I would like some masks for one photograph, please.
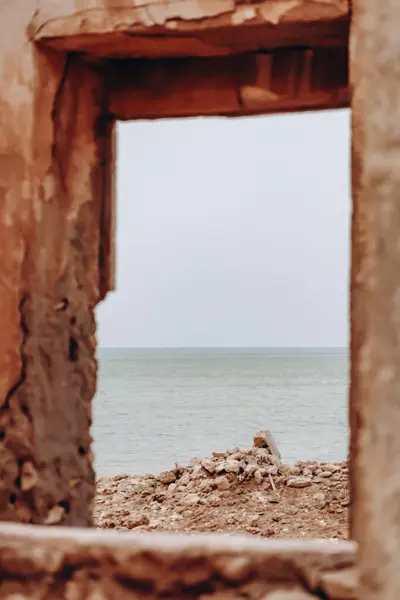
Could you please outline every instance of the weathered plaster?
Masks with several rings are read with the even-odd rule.
[[[93,57],[111,57],[116,58],[139,57],[212,56],[291,46],[347,45],[349,6],[347,0],[257,0],[235,0],[178,0],[174,1],[156,0],[137,2],[130,0],[72,2],[58,3],[42,0],[30,26],[30,34],[33,39],[60,49],[83,51]]]
[[[71,529],[35,528],[2,525],[0,529],[0,596],[4,598],[11,594],[19,594],[27,599],[43,600],[49,598],[86,599],[181,598],[213,598],[217,600],[239,598],[260,599],[301,600],[321,598],[325,600],[354,600],[357,579],[354,567],[355,547],[352,543],[285,542],[257,541],[249,536],[189,535],[114,533]]]
[[[351,344],[351,407],[353,474],[353,533],[360,544],[360,570],[361,578],[360,597],[364,600],[397,600],[400,596],[400,445],[399,426],[400,404],[400,202],[400,46],[398,32],[400,5],[394,1],[354,0],[351,39],[351,62],[353,141],[353,192]]]
[[[98,137],[97,125],[103,110],[103,91],[101,78],[95,71],[53,51],[38,52],[26,37],[27,26],[32,18],[36,3],[23,0],[4,0],[0,8],[0,20],[7,24],[0,40],[0,114],[2,133],[0,144],[0,191],[3,195],[0,216],[0,277],[1,295],[0,332],[0,519],[35,523],[52,522],[72,523],[84,525],[90,523],[90,505],[94,489],[94,479],[91,462],[89,425],[91,420],[90,404],[96,379],[94,306],[104,292],[99,270],[101,213],[104,202],[101,192],[103,140]]]
[[[4,0],[0,14],[7,28],[0,42],[0,92],[2,135],[0,143],[0,191],[4,198],[1,214],[1,255],[0,284],[2,288],[0,379],[0,519],[35,523],[89,525],[94,483],[90,445],[91,402],[96,380],[94,307],[112,286],[114,269],[113,146],[113,119],[214,114],[251,114],[346,105],[347,101],[346,47],[234,57],[214,70],[218,56],[196,66],[186,66],[178,79],[165,62],[149,63],[126,62],[121,72],[112,61],[89,62],[80,54],[66,54],[33,42],[34,33],[58,22],[57,17],[78,19],[83,28],[98,15],[110,17],[112,28],[116,27],[112,11],[124,16],[131,3],[97,2],[40,2],[21,0]],[[253,9],[262,13],[264,21],[278,23],[296,10],[293,0],[272,5],[261,4],[183,1],[174,3],[150,3],[134,7],[152,15],[158,25],[170,24],[171,17],[194,28],[213,29],[212,19],[228,15],[231,20],[225,29],[238,33],[241,21],[252,21]],[[343,0],[328,0],[322,4],[339,11],[348,11]],[[164,88],[154,87],[154,72],[158,78],[168,78]],[[217,36],[222,35],[224,27],[214,28]],[[141,25],[153,29],[154,22]]]

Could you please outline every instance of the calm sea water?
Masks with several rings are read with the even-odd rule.
[[[175,461],[185,463],[193,456],[208,456],[214,450],[251,446],[254,433],[261,429],[271,429],[284,460],[288,462],[299,460],[343,460],[347,454],[348,431],[347,418],[348,355],[345,350],[264,350],[255,349],[215,350],[174,350],[100,349],[99,354],[99,383],[94,405],[93,433],[97,472],[103,474],[158,472],[172,467]]]

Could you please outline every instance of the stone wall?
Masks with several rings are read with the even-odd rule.
[[[293,542],[269,542],[257,541],[249,536],[146,534],[118,534],[106,532],[1,525],[0,530],[0,598],[35,600],[55,599],[78,600],[131,600],[165,598],[175,599],[232,600],[236,598],[280,600],[349,600],[354,599],[357,579],[354,567],[355,548],[353,543]]]
[[[103,84],[97,70],[61,53],[36,48],[28,39],[28,30],[37,2],[24,0],[3,0],[0,9],[0,17],[3,27],[0,43],[0,120],[2,133],[0,141],[0,298],[0,520],[34,523],[56,523],[86,525],[91,522],[91,503],[94,492],[94,477],[90,446],[91,400],[95,390],[96,378],[94,307],[109,287],[107,279],[109,264],[101,243],[109,244],[104,218],[110,218],[106,205],[106,172],[113,166],[109,156],[111,131],[107,122],[101,118],[103,107]]]

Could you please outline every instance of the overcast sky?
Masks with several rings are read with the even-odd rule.
[[[349,158],[349,111],[344,111],[231,120],[215,119],[122,123],[118,130],[117,200],[117,290],[98,308],[99,340],[101,346],[221,346],[346,346],[348,341],[347,307],[348,297],[350,196]]]

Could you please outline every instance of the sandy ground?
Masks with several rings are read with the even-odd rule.
[[[348,467],[346,462],[337,464],[309,462],[299,462],[294,465],[283,465],[277,456],[273,455],[267,447],[254,447],[247,450],[236,448],[230,451],[213,453],[212,457],[204,459],[193,458],[188,466],[176,466],[171,470],[157,475],[134,476],[123,474],[113,477],[99,477],[97,481],[97,491],[94,514],[96,527],[124,530],[191,532],[244,532],[258,536],[274,538],[308,538],[347,539],[347,527],[349,498],[348,493]]]

